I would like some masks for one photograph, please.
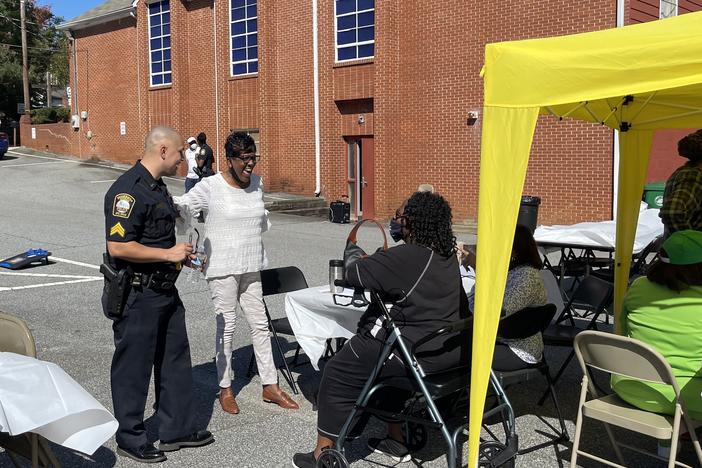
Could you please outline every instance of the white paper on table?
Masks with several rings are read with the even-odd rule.
[[[314,287],[288,293],[285,298],[285,311],[296,339],[298,343],[307,355],[314,369],[319,371],[318,362],[324,352],[327,338],[350,338],[355,335],[358,322],[365,311],[366,307],[358,308],[350,304],[352,298],[342,298],[347,306],[334,304],[334,298],[327,285],[322,287]],[[342,296],[353,296],[353,289],[343,289]]]
[[[0,353],[0,430],[15,435],[31,432],[41,435],[51,441],[66,447],[91,455],[116,432],[118,424],[112,414],[56,364],[13,353]]]
[[[550,242],[577,246],[615,248],[616,220],[599,222],[586,222],[570,225],[539,226],[534,233],[534,237],[537,242]],[[663,226],[658,209],[640,210],[633,250],[635,254],[640,252],[659,235],[663,234]]]

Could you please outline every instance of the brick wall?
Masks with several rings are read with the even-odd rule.
[[[482,111],[482,81],[479,76],[485,43],[583,32],[615,27],[616,2],[609,0],[562,1],[552,0],[507,0],[500,2],[393,0],[376,1],[376,59],[336,65],[334,46],[334,0],[318,0],[321,194],[330,201],[347,192],[347,137],[373,137],[375,158],[375,206],[378,217],[386,217],[421,183],[430,183],[450,200],[457,222],[476,219],[482,118],[472,126],[465,125],[468,111]],[[311,2],[276,2],[258,0],[259,73],[245,78],[231,78],[229,2],[171,0],[173,85],[157,88],[149,87],[148,38],[148,11],[145,2],[138,2],[136,20],[131,18],[77,32],[77,97],[80,109],[90,113],[70,150],[81,157],[97,157],[132,162],[141,151],[147,129],[160,123],[174,126],[184,138],[205,131],[219,161],[219,169],[225,169],[223,142],[230,129],[259,129],[262,160],[257,168],[269,191],[281,190],[309,195],[315,191],[315,155]],[[611,218],[612,195],[612,131],[599,126],[541,118],[537,127],[524,193],[541,197],[540,223],[563,223]],[[641,21],[657,0],[626,0],[626,23]],[[697,2],[680,1],[680,11],[693,8]],[[126,122],[127,135],[119,135],[120,121]]]
[[[64,123],[42,124],[38,125],[26,124],[23,122],[20,128],[20,136],[23,146],[38,150],[59,154],[79,155],[79,141],[80,135],[72,128],[70,123]],[[32,128],[34,128],[36,138],[32,139]]]

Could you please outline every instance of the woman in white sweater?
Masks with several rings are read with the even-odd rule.
[[[268,229],[268,219],[263,200],[263,188],[261,177],[252,173],[257,161],[255,142],[249,135],[243,132],[233,132],[226,138],[225,149],[228,170],[202,180],[182,197],[173,197],[184,219],[190,219],[190,213],[200,211],[206,214],[204,247],[208,257],[204,271],[211,293],[216,315],[216,362],[220,390],[219,401],[224,411],[235,414],[240,412],[231,387],[232,371],[232,340],[235,328],[236,308],[239,303],[251,329],[253,347],[263,387],[262,397],[264,401],[274,403],[286,409],[298,409],[298,405],[278,386],[277,371],[274,361],[262,294],[260,271],[268,265],[261,234]]]

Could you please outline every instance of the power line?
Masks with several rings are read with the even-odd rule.
[[[52,48],[32,47],[28,47],[28,49],[44,50],[53,51],[61,51],[61,49]],[[6,43],[0,43],[0,45],[5,46],[19,48],[21,49],[21,45],[10,44]]]

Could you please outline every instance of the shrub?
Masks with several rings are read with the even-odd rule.
[[[68,122],[70,119],[70,109],[63,107],[53,107],[49,108],[44,108],[34,109],[29,112],[32,120],[32,123],[37,124],[64,122]]]

